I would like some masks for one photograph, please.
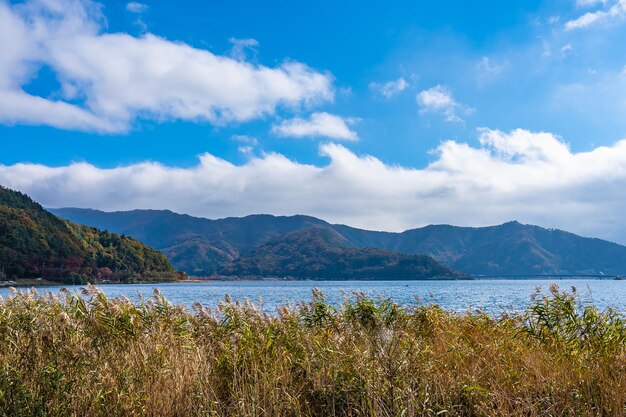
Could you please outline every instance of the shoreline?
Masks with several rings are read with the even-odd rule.
[[[552,280],[556,281],[567,280],[586,280],[609,281],[618,280],[614,276],[552,275],[543,275],[539,276],[518,276],[514,277],[508,276],[471,277],[447,278],[416,279],[410,280],[405,279],[391,280],[361,279],[339,279],[335,280],[321,279],[301,279],[232,277],[198,278],[196,277],[183,280],[171,281],[150,281],[128,282],[94,282],[89,284],[98,286],[119,285],[179,284],[217,283],[218,282],[336,282],[419,282],[444,282],[467,281],[515,281]],[[89,285],[87,284],[70,284],[47,280],[25,279],[18,279],[14,281],[4,281],[0,283],[0,288],[29,288],[62,286],[72,286]]]

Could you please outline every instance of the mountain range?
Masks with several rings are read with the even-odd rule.
[[[88,225],[80,225],[55,215],[24,194],[0,186],[0,277],[1,285],[8,285],[7,279],[20,282],[53,281],[75,284],[82,284],[96,280],[114,282],[155,281],[173,281],[183,276],[176,272],[164,254],[131,237]],[[195,255],[205,247],[210,247],[209,256],[199,260],[200,265],[208,265],[211,275],[239,278],[287,277],[297,279],[451,279],[460,277],[458,273],[425,255],[408,255],[382,249],[352,247],[337,231],[317,225],[307,226],[253,246],[244,252],[233,248],[223,239],[213,245],[203,246],[203,238],[188,238],[174,249],[191,248],[191,252],[179,252],[180,263],[199,262]],[[248,229],[233,228],[228,236],[242,248],[249,241],[260,241],[265,236],[292,229],[293,225],[270,227],[270,231],[256,229],[253,225]],[[149,229],[151,233],[163,231],[168,224],[172,231],[177,229],[177,221],[161,223],[158,219]],[[269,221],[264,229],[276,222]],[[225,230],[217,230],[218,235]],[[29,278],[37,280],[24,281]]]
[[[438,262],[464,274],[498,276],[574,274],[623,274],[626,270],[626,246],[598,239],[582,237],[565,231],[524,224],[514,221],[491,227],[459,227],[448,225],[431,225],[398,233],[363,230],[344,225],[335,225],[314,217],[300,215],[290,216],[253,215],[239,218],[235,217],[213,220],[180,214],[165,210],[140,210],[112,212],[75,208],[60,208],[49,211],[72,221],[128,235],[162,251],[176,268],[192,275],[212,275],[226,272],[251,273],[255,268],[268,267],[279,258],[285,262],[287,248],[291,248],[292,259],[304,247],[316,245],[306,240],[314,240],[324,236],[324,249],[341,248],[345,257],[356,256],[351,250],[361,249],[386,251],[385,255],[428,255]],[[293,266],[273,269],[282,272],[299,269]],[[309,230],[301,235],[292,233]]]

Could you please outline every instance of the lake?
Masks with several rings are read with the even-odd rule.
[[[354,292],[362,292],[371,296],[391,297],[400,304],[411,305],[435,303],[448,310],[463,311],[470,309],[478,309],[494,314],[523,310],[530,302],[532,294],[539,285],[547,292],[549,284],[556,283],[563,289],[577,288],[582,301],[592,304],[602,309],[611,306],[626,314],[626,281],[587,279],[550,280],[543,279],[521,280],[490,279],[473,281],[242,281],[230,282],[214,281],[195,283],[123,284],[112,284],[99,286],[108,297],[125,296],[137,301],[139,292],[145,297],[152,296],[153,288],[157,288],[173,303],[190,307],[197,301],[208,307],[214,307],[228,294],[234,300],[243,301],[247,298],[256,303],[261,299],[263,311],[274,312],[277,306],[287,302],[294,304],[300,301],[310,301],[313,287],[322,290],[330,302],[339,303],[347,296],[352,296]],[[38,291],[48,291],[57,292],[63,287],[41,287]],[[8,288],[0,288],[0,296],[7,297],[10,293]],[[81,286],[63,286],[77,292]]]

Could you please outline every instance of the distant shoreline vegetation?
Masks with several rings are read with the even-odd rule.
[[[120,284],[141,284],[172,283],[193,282],[185,274],[174,272],[159,273],[140,275],[137,274],[129,275],[120,274],[116,277],[110,277],[107,279],[95,279],[91,276],[85,274],[73,273],[64,276],[53,278],[17,278],[0,280],[0,288],[5,287],[17,287],[21,288],[28,287],[38,287],[68,285],[97,285]]]
[[[383,283],[389,281],[471,281],[504,280],[580,280],[592,279],[595,280],[620,280],[624,276],[618,275],[539,275],[509,276],[497,277],[499,276],[478,276],[461,275],[452,277],[438,277],[403,279],[388,279],[366,278],[340,279],[312,278],[258,276],[228,276],[188,277],[178,282],[182,283],[189,282],[233,281],[244,281],[248,282],[261,281],[294,281],[323,282],[346,281],[379,282]]]
[[[183,284],[188,283],[233,282],[278,282],[285,281],[292,282],[296,281],[309,282],[327,282],[344,281],[367,282],[410,281],[479,281],[502,280],[535,280],[539,279],[548,280],[584,280],[588,279],[599,280],[623,280],[622,276],[602,275],[552,275],[518,276],[499,277],[495,276],[460,276],[452,278],[448,277],[431,277],[433,278],[387,280],[362,278],[356,279],[339,279],[280,277],[234,276],[189,277],[183,274],[177,273],[176,275],[166,274],[158,278],[143,279],[139,276],[131,276],[119,281],[107,280],[72,280],[71,276],[61,281],[53,281],[42,279],[35,279],[31,278],[0,281],[0,288],[8,288],[12,287],[21,288],[69,285],[83,285],[136,284],[175,283]]]
[[[548,293],[538,293],[524,312],[492,316],[476,311],[448,312],[435,305],[402,306],[387,298],[368,298],[361,293],[339,305],[331,305],[320,291],[314,291],[312,300],[278,308],[274,314],[266,314],[250,302],[234,302],[227,296],[215,310],[196,304],[193,311],[169,303],[159,291],[135,304],[126,298],[109,299],[93,285],[78,292],[63,291],[57,295],[19,292],[0,300],[0,416],[132,415],[189,416],[223,415],[324,416],[366,415],[373,416],[423,415],[428,416],[541,416],[546,415],[623,416],[626,410],[626,317],[612,309],[601,311],[578,302],[577,291],[563,292],[553,285]]]

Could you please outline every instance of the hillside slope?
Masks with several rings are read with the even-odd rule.
[[[82,282],[96,277],[104,279],[127,280],[135,277],[145,279],[172,279],[176,276],[172,267],[164,255],[132,238],[86,226],[81,226],[59,218],[44,209],[26,195],[0,186],[0,273],[3,278],[20,278],[41,277],[53,280],[65,280],[69,277],[74,281]]]

